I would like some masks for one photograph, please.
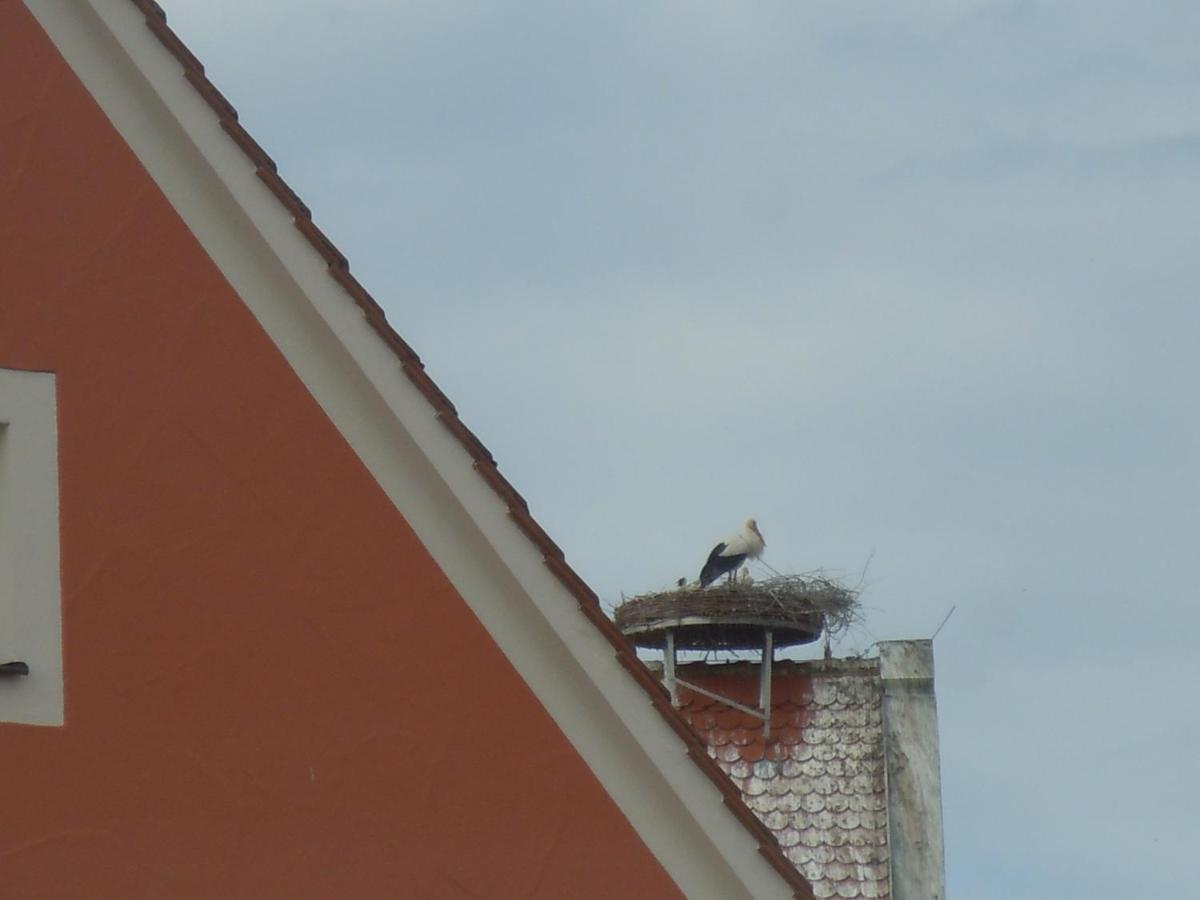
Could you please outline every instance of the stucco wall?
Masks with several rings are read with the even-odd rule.
[[[0,724],[0,799],[19,824],[0,835],[5,890],[16,896],[671,896],[675,887],[218,273],[19,2],[0,2],[0,366],[53,371],[58,384],[65,714],[61,729]]]

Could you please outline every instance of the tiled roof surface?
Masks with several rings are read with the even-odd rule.
[[[205,76],[203,66],[167,24],[165,12],[152,0],[128,0],[144,15],[147,27],[180,64],[182,74],[212,109],[223,129],[255,165],[257,174],[292,216],[295,227],[327,262],[328,272],[360,310],[380,338],[392,349],[403,372],[428,401],[439,419],[471,455],[476,471],[507,504],[510,517],[539,550],[547,567],[577,600],[581,612],[612,645],[615,657],[648,694],[652,704],[685,743],[689,757],[723,793],[726,806],[759,841],[759,851],[802,900],[813,898],[811,887],[784,855],[772,831],[764,826],[706,752],[704,746],[672,705],[660,682],[637,657],[633,648],[603,611],[596,594],[566,562],[562,552],[530,514],[526,502],[502,474],[490,452],[458,416],[454,406],[426,372],[420,358],[387,321],[382,308],[351,273],[347,259],[312,221],[310,210],[278,173],[275,163],[241,125],[235,108]]]
[[[772,684],[773,709],[770,739],[763,741],[761,720],[686,688],[680,688],[681,710],[757,816],[775,833],[788,858],[811,883],[816,898],[890,898],[881,706],[882,688],[877,660],[802,663],[776,662]],[[748,706],[757,706],[759,686],[758,666],[744,663],[713,665],[697,663],[679,667],[678,676]]]

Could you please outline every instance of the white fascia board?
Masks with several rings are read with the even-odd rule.
[[[504,502],[474,470],[474,461],[404,373],[394,353],[371,327],[351,297],[329,275],[326,262],[293,225],[291,214],[256,176],[254,164],[221,128],[215,113],[181,74],[179,63],[153,35],[131,0],[24,0],[63,55],[209,255],[430,552],[455,587],[681,889],[691,897],[791,897],[789,885],[759,852],[755,839],[725,806],[720,792],[686,755],[686,748],[614,656],[612,646],[578,610],[575,598],[544,565],[540,551],[512,521]]]

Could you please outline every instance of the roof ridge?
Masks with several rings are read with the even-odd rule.
[[[710,756],[705,744],[680,711],[673,707],[665,687],[638,658],[635,650],[601,608],[597,595],[567,563],[562,551],[529,513],[528,504],[500,471],[494,457],[478,437],[461,421],[453,404],[430,377],[415,350],[391,327],[381,306],[350,272],[348,260],[313,222],[310,209],[278,173],[275,162],[239,122],[236,109],[208,79],[202,64],[168,25],[165,11],[153,0],[130,0],[144,15],[148,28],[183,67],[183,75],[217,115],[220,126],[255,165],[257,175],[293,217],[293,224],[326,261],[330,275],[359,306],[371,327],[399,358],[404,373],[436,411],[438,420],[457,438],[473,459],[475,470],[507,504],[509,517],[543,554],[544,564],[576,599],[583,614],[612,645],[617,660],[646,691],[652,703],[670,727],[685,741],[688,755],[720,791],[725,805],[759,842],[759,852],[794,890],[798,900],[814,900],[811,885],[787,858],[773,833],[762,823],[744,801],[737,787]]]

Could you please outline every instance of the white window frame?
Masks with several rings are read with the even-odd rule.
[[[29,675],[0,675],[0,722],[60,727],[64,722],[59,526],[56,385],[54,374],[0,368],[0,663],[22,661],[28,664]]]

